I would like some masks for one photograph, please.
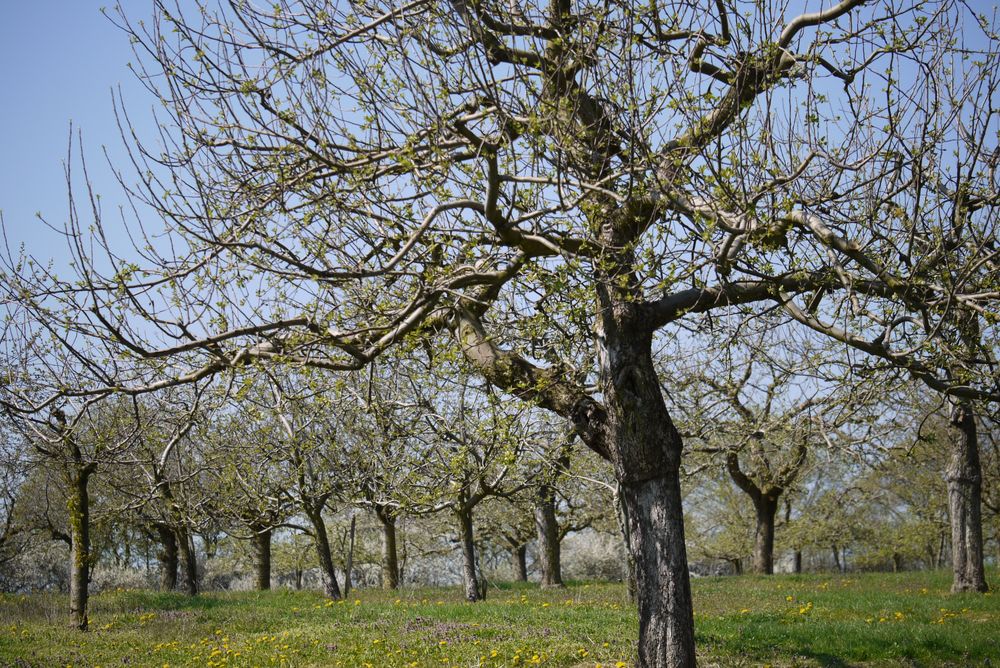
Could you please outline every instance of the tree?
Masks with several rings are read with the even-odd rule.
[[[993,243],[998,203],[990,101],[997,86],[995,27],[956,1],[902,8],[847,0],[798,15],[779,2],[762,2],[748,14],[734,1],[508,3],[417,0],[406,5],[279,2],[264,9],[238,3],[185,15],[157,1],[153,21],[118,20],[135,43],[141,79],[164,102],[163,147],[135,146],[136,198],[162,214],[178,237],[175,257],[153,240],[142,251],[145,268],[110,257],[110,276],[88,258],[76,257],[86,282],[55,291],[44,271],[11,282],[13,295],[46,322],[65,323],[127,356],[160,363],[119,367],[110,386],[135,393],[203,377],[254,360],[292,362],[338,369],[360,368],[398,342],[450,332],[479,373],[498,388],[571,420],[582,442],[612,463],[621,491],[637,575],[641,665],[694,665],[695,649],[680,492],[681,440],[661,393],[651,354],[657,331],[713,311],[752,312],[764,304],[964,401],[996,400],[1000,394],[992,377],[997,293]],[[945,340],[958,304],[982,316],[978,355],[959,354]],[[596,347],[597,368],[565,369],[586,355],[559,358],[565,342]],[[99,376],[77,392],[108,392],[110,380]]]
[[[297,374],[292,372],[283,381],[271,372],[267,375],[274,401],[263,410],[279,423],[283,438],[276,437],[275,444],[289,467],[279,474],[277,482],[291,501],[306,517],[318,561],[324,593],[329,599],[341,599],[324,515],[330,502],[342,495],[347,483],[349,465],[343,449],[343,431],[333,413],[343,409],[343,398],[312,374]]]
[[[683,393],[690,399],[679,411],[690,442],[705,444],[692,450],[717,459],[733,482],[752,502],[755,519],[752,571],[761,575],[774,573],[775,530],[778,514],[799,478],[804,476],[809,455],[822,448],[861,448],[874,438],[874,419],[869,415],[875,387],[870,383],[845,382],[835,351],[815,346],[815,342],[795,342],[787,327],[742,325],[744,340],[731,340],[713,356],[697,356],[692,362],[692,369],[671,380],[670,390]]]

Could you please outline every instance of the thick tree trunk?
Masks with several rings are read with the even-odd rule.
[[[559,527],[555,507],[555,490],[551,485],[539,485],[535,508],[535,520],[537,532],[541,573],[540,585],[544,588],[555,587],[562,587]]]
[[[744,574],[743,559],[741,558],[737,558],[730,561],[733,566],[734,571],[734,575],[740,576]]]
[[[756,524],[755,541],[753,557],[753,573],[773,575],[773,557],[774,549],[775,517],[778,505],[778,498],[763,494],[754,499],[756,515]]]
[[[618,265],[622,272],[600,276],[597,284],[598,302],[597,336],[602,388],[607,410],[603,428],[606,446],[614,468],[622,505],[628,548],[634,562],[639,620],[638,661],[643,668],[684,668],[696,666],[692,597],[686,555],[680,481],[682,441],[669,416],[652,360],[652,331],[647,328],[646,314],[635,304],[631,273],[632,259],[626,252]],[[612,236],[607,242],[624,248],[628,244]]]
[[[157,556],[161,566],[160,573],[160,591],[172,591],[177,587],[178,573],[178,548],[176,535],[172,527],[165,523],[158,523],[154,524],[158,535],[160,546]]]
[[[320,569],[320,573],[324,594],[328,599],[338,600],[342,597],[336,575],[327,531],[321,510],[309,510],[308,515],[313,527],[314,535],[314,542]]]
[[[479,583],[477,572],[473,528],[473,515],[471,509],[465,509],[457,512],[460,528],[460,538],[463,561],[463,582],[466,601],[475,602],[484,599]]]
[[[396,536],[396,517],[389,509],[376,507],[376,514],[381,524],[382,534],[382,562],[381,567],[383,588],[393,590],[399,587],[399,573]]]
[[[511,562],[514,580],[518,582],[527,582],[527,546],[523,544],[512,546],[511,553]]]
[[[70,477],[70,493],[67,506],[69,518],[71,546],[70,563],[70,611],[71,625],[85,632],[89,626],[88,610],[90,563],[90,544],[89,479],[93,467],[85,466],[76,470]]]
[[[181,525],[176,528],[176,539],[179,552],[182,582],[182,589],[190,596],[198,595],[198,575],[197,558],[191,534],[186,526]]]
[[[951,455],[946,471],[952,539],[953,592],[985,592],[989,589],[985,579],[983,557],[983,540],[981,511],[982,473],[978,447],[977,429],[973,410],[968,404],[959,404],[953,409],[952,422],[958,431],[957,438],[951,439]]]
[[[629,549],[635,564],[640,629],[638,654],[639,664],[645,668],[693,667],[696,661],[692,599],[686,553],[680,482],[681,439],[668,414],[651,357],[651,334],[643,329],[641,315],[632,311],[632,306],[618,302],[605,307],[598,334],[602,373],[602,387],[607,405],[608,443],[622,499]]]
[[[793,568],[793,572],[796,574],[801,574],[803,570],[803,555],[801,549],[797,549],[794,553]]]
[[[251,538],[251,542],[255,573],[255,590],[262,591],[270,590],[271,586],[271,529],[256,530]]]
[[[630,550],[635,557],[636,578],[640,628],[639,665],[655,667],[695,666],[694,629],[691,593],[685,548],[679,474],[670,475],[622,485],[630,529]]]

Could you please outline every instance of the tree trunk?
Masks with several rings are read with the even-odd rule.
[[[178,573],[178,548],[176,535],[172,527],[165,523],[156,522],[155,526],[161,547],[157,555],[161,565],[160,591],[172,591],[177,587]]]
[[[794,553],[793,568],[793,572],[796,574],[801,574],[803,570],[803,555],[801,549],[797,549]]]
[[[630,550],[634,556],[640,626],[639,665],[661,667],[695,666],[693,611],[685,547],[679,473],[622,485],[630,529]]]
[[[541,572],[540,586],[544,588],[555,587],[562,587],[560,556],[560,543],[559,528],[555,510],[555,490],[551,485],[539,485],[535,509],[535,520],[537,531]]]
[[[527,546],[523,544],[512,546],[511,553],[511,561],[514,579],[517,582],[527,582]]]
[[[835,543],[832,547],[832,552],[834,564],[835,568],[837,572],[844,572],[844,570],[841,563],[839,549]]]
[[[176,528],[176,539],[179,552],[183,590],[190,596],[198,595],[197,558],[191,533],[186,526],[181,525]]]
[[[460,538],[463,560],[463,581],[466,601],[475,602],[483,598],[479,585],[476,566],[476,557],[473,530],[473,517],[471,509],[464,509],[457,512],[460,525]]]
[[[352,584],[352,578],[353,564],[356,530],[356,516],[352,515],[350,524],[348,538],[348,547],[345,562],[345,577],[344,594],[345,598],[349,594]]]
[[[314,542],[319,563],[321,579],[325,596],[330,599],[338,601],[341,597],[341,593],[336,576],[327,531],[321,510],[311,509],[307,514],[312,524],[314,532]]]
[[[737,558],[730,561],[734,569],[734,575],[740,576],[744,574],[743,559],[741,558]]]
[[[988,592],[984,570],[981,508],[982,474],[978,448],[977,429],[974,412],[969,404],[959,404],[953,409],[952,424],[957,428],[958,438],[951,439],[951,456],[946,470],[951,526],[953,579],[952,592]]]
[[[70,493],[67,505],[69,518],[71,546],[70,565],[70,611],[71,625],[82,631],[86,631],[89,625],[88,610],[90,566],[91,559],[90,546],[89,478],[93,470],[91,466],[78,467],[70,477]]]
[[[598,320],[598,350],[601,366],[601,384],[607,407],[607,441],[621,495],[629,549],[635,564],[640,629],[638,653],[639,665],[644,668],[693,667],[696,663],[692,598],[686,553],[680,479],[682,441],[668,413],[652,360],[652,333],[645,329],[644,314],[626,297],[612,293],[628,276],[610,276],[598,286],[601,314]]]
[[[251,538],[251,542],[255,573],[255,589],[259,591],[271,590],[271,529],[255,531]]]
[[[778,498],[768,494],[760,494],[754,500],[756,514],[756,527],[753,560],[753,572],[757,574],[764,574],[769,575],[773,574],[773,557],[774,547],[775,517],[778,505]]]
[[[383,588],[393,590],[399,587],[399,574],[396,537],[396,519],[394,514],[387,508],[376,507],[376,514],[381,524],[382,530],[382,562],[381,567]]]

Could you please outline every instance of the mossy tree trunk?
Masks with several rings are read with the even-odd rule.
[[[87,631],[89,623],[88,608],[91,558],[90,545],[90,517],[89,480],[97,466],[92,464],[77,464],[69,476],[69,497],[67,502],[70,530],[71,547],[70,554],[70,617],[71,625],[80,630]]]
[[[171,591],[177,588],[178,577],[178,549],[177,538],[173,528],[170,524],[163,522],[156,522],[155,528],[160,546],[157,556],[160,566],[160,591]]]

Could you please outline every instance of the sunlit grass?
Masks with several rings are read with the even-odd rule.
[[[63,596],[7,596],[0,599],[0,664],[23,666],[373,666],[632,666],[638,621],[621,584],[590,583],[543,591],[531,586],[492,587],[488,601],[467,605],[456,588],[353,592],[347,601],[331,602],[312,592],[290,592],[206,594],[192,600],[182,595],[132,591],[106,593],[93,598],[90,633],[80,634],[68,628]],[[1000,604],[994,595],[951,595],[946,572],[836,576],[789,576],[698,579],[694,582],[697,637],[702,665],[776,666],[962,666],[1000,660]]]

